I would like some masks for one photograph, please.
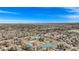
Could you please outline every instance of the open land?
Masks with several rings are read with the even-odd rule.
[[[40,23],[42,24],[0,24],[0,51],[79,51],[79,23],[56,23],[44,24]]]

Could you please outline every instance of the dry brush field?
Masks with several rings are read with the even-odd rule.
[[[72,23],[68,24],[63,24],[64,23],[60,24],[0,24],[0,51],[79,51],[79,24],[75,23],[77,24],[74,23],[73,25]]]

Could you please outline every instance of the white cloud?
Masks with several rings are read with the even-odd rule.
[[[63,16],[62,14],[60,17],[63,17],[70,20],[71,21],[75,22],[76,20],[76,22],[79,21],[79,7],[65,7],[64,9],[68,12],[69,12],[71,13]],[[75,14],[72,14],[73,13]]]
[[[67,8],[63,8],[67,10],[67,12],[76,13],[74,14],[79,14],[79,7],[65,7]]]
[[[79,22],[79,15],[64,15],[66,16],[61,16],[68,20],[69,23],[74,23],[75,21],[75,23],[78,22]]]
[[[79,21],[79,15],[66,15],[62,16],[64,15],[59,16],[66,20],[67,18],[67,23],[78,23]]]
[[[0,9],[0,14],[17,14],[19,13],[9,11],[1,10]]]
[[[74,19],[79,19],[79,15],[66,15],[64,17],[66,18],[73,19],[76,20]]]
[[[79,8],[75,7],[74,8],[70,8],[71,10],[71,12],[79,13]]]

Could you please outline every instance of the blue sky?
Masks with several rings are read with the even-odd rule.
[[[79,8],[77,7],[0,7],[0,23],[72,23],[79,22]]]

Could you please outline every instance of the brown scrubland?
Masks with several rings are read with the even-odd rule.
[[[43,24],[42,23],[40,24],[0,24],[0,51],[79,51],[79,24],[77,23],[55,23],[45,24],[47,23]]]

